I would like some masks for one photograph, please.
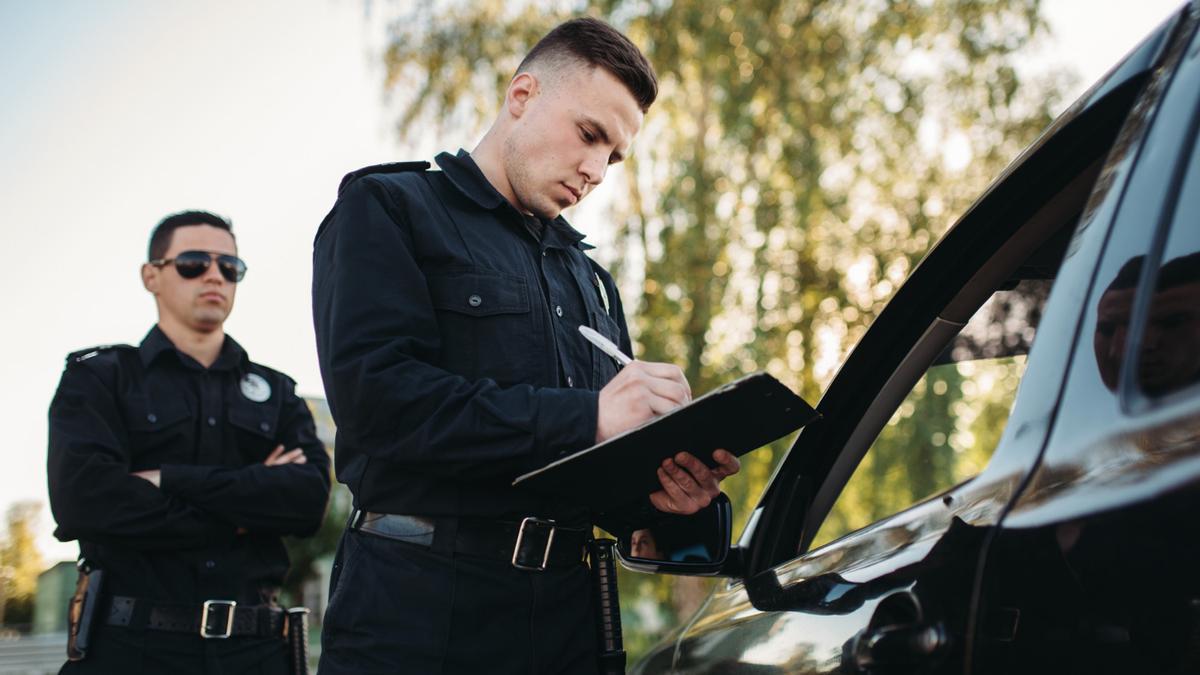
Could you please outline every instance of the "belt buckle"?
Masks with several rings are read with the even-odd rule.
[[[200,632],[201,637],[205,639],[226,639],[231,637],[237,603],[235,600],[208,600],[203,603],[203,607],[201,619]],[[213,606],[223,606],[227,608],[227,616],[225,628],[223,633],[210,633],[208,630],[208,620],[210,611]]]
[[[556,524],[555,520],[526,517],[521,522],[513,551],[511,563],[514,568],[530,571],[544,571],[547,565],[556,530]],[[542,559],[539,565],[529,565],[519,562],[522,544],[526,533],[526,526],[531,524],[537,526],[548,526],[550,530],[545,546]]]

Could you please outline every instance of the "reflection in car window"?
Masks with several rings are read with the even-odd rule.
[[[913,387],[865,455],[814,538],[811,547],[817,547],[899,511],[977,475],[984,468],[999,441],[1015,396],[1051,281],[1024,281],[1012,290],[998,291],[979,309],[959,335]]]
[[[1161,258],[1162,262],[1154,278],[1153,293],[1141,332],[1137,353],[1137,384],[1149,396],[1159,396],[1183,389],[1200,382],[1200,222],[1200,145],[1192,155],[1187,177],[1184,181],[1166,245]]]

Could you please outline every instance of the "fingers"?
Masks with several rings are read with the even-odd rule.
[[[670,412],[682,404],[677,400],[667,397],[656,395],[649,395],[644,398],[644,403],[649,409],[653,416],[660,416]]]
[[[263,463],[268,466],[280,466],[290,464],[305,464],[307,460],[301,448],[296,448],[282,454],[283,446],[279,445]]]
[[[601,442],[654,418],[665,414],[690,401],[691,391],[681,369],[671,364],[635,362],[628,365],[600,391],[599,397],[596,436],[596,441]]]
[[[160,470],[142,470],[144,471],[133,472],[132,475],[147,481],[157,487],[161,487],[161,474]]]
[[[658,395],[674,400],[681,404],[691,400],[691,392],[690,385],[682,371],[679,367],[672,364],[639,361],[635,361],[624,368],[618,375],[626,380],[649,389]]]
[[[656,471],[662,489],[651,494],[650,499],[653,506],[660,511],[682,515],[690,515],[708,506],[720,493],[720,481],[740,471],[740,463],[736,456],[723,449],[717,449],[712,456],[718,466],[711,469],[689,452],[680,452],[672,458],[665,459]]]
[[[718,481],[726,477],[736,474],[740,471],[740,461],[736,456],[724,449],[718,449],[712,454],[714,461],[718,463],[718,467],[712,471],[718,475]]]
[[[716,481],[709,476],[711,487],[704,484],[704,479],[696,476],[690,470],[686,470],[672,459],[667,459],[657,470],[657,475],[666,497],[670,512],[687,515],[696,512],[708,505],[716,494]]]
[[[691,389],[686,377],[681,369],[673,364],[637,361],[638,369],[655,380],[674,383],[681,389],[683,396],[682,402],[691,401]]]
[[[685,474],[686,480],[676,479],[682,484],[686,485],[689,480],[707,491],[715,492],[719,489],[717,485],[719,479],[714,474],[706,465],[690,453],[680,452],[674,458],[675,473],[670,474],[674,477],[678,474]]]
[[[279,464],[289,464],[293,463],[300,464],[305,463],[306,459],[303,453],[303,449],[296,448],[279,457]]]
[[[690,400],[690,392],[688,388],[673,380],[661,378],[648,378],[644,384],[648,391],[654,395],[668,400],[672,402],[672,407],[687,404]]]

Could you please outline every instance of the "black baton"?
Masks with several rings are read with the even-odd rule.
[[[598,662],[600,675],[624,675],[625,671],[626,656],[623,645],[617,582],[616,563],[614,553],[615,540],[609,539],[593,539],[589,545],[589,554],[591,563],[593,584],[593,598],[598,614]]]
[[[304,607],[295,607],[287,610],[287,635],[289,667],[291,675],[308,675],[308,621],[309,609]]]

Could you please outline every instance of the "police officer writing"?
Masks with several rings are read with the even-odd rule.
[[[330,488],[329,459],[304,401],[295,394],[293,381],[284,374],[250,361],[241,346],[222,331],[247,266],[239,258],[229,222],[211,213],[195,211],[170,215],[155,227],[141,275],[145,287],[155,298],[159,320],[138,346],[119,345],[87,349],[70,355],[49,412],[49,495],[59,540],[79,540],[82,602],[73,605],[71,645],[63,673],[286,673],[284,616],[276,595],[289,565],[281,535],[312,535],[321,523]]]
[[[556,27],[527,54],[509,85],[498,118],[473,152],[440,153],[435,172],[424,161],[370,167],[347,175],[315,241],[313,299],[321,370],[338,430],[335,455],[338,477],[354,493],[355,511],[339,547],[323,629],[322,673],[594,673],[597,667],[596,626],[582,554],[595,517],[585,506],[511,487],[514,477],[602,441],[689,401],[690,388],[680,369],[667,363],[635,362],[623,368],[581,337],[578,326],[589,326],[630,352],[630,337],[613,277],[585,254],[590,247],[559,213],[599,186],[609,166],[624,159],[658,88],[646,58],[625,36],[598,19],[575,19]],[[693,514],[719,495],[719,481],[738,470],[737,458],[719,449],[714,470],[685,452],[665,461],[657,473],[662,488],[624,514],[602,516],[598,523],[614,533],[662,513]]]

